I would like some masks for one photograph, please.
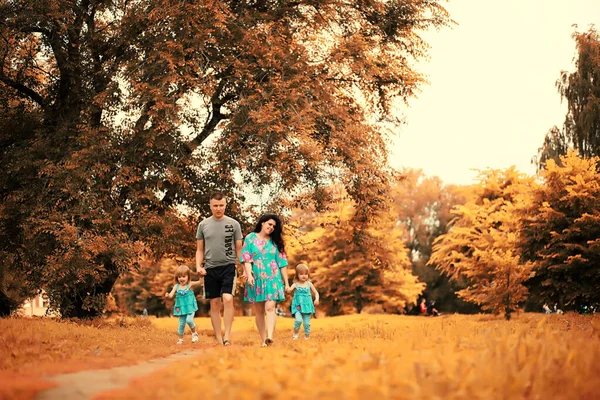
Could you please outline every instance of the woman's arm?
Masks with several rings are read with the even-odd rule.
[[[244,262],[244,272],[246,279],[247,282],[249,286],[253,286],[254,284],[254,277],[252,273],[252,266],[251,262]]]
[[[176,290],[176,286],[173,286],[173,287],[170,293],[166,293],[165,296],[167,298],[172,299],[174,297]]]
[[[280,270],[284,283],[285,289],[286,292],[290,290],[290,287],[288,279],[288,275],[287,266],[283,267],[281,267]]]
[[[319,299],[320,299],[318,291],[316,289],[312,283],[313,282],[309,282],[311,291],[311,293],[312,291],[315,297],[314,304],[317,305],[319,304]]]

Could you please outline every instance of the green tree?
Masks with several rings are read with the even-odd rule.
[[[582,159],[572,150],[565,156],[561,157],[561,166],[550,159],[542,173],[544,182],[532,192],[533,200],[531,206],[525,209],[521,245],[524,258],[533,262],[535,267],[535,276],[526,283],[530,291],[538,302],[547,302],[558,303],[563,307],[575,309],[582,305],[600,302],[600,214],[600,183],[599,158]]]
[[[331,0],[279,1],[229,0],[175,2],[163,0],[0,1],[0,7],[0,83],[12,109],[23,109],[23,119],[32,123],[24,134],[7,131],[3,125],[0,189],[3,204],[16,214],[1,217],[14,223],[7,252],[22,252],[11,267],[20,274],[27,272],[34,284],[46,287],[52,304],[65,316],[92,317],[99,312],[116,279],[145,255],[170,253],[188,257],[193,253],[193,223],[184,219],[183,212],[206,212],[208,192],[218,189],[232,194],[231,213],[242,216],[240,205],[249,187],[258,192],[274,187],[276,193],[299,193],[331,182],[331,170],[358,204],[357,220],[367,224],[371,209],[378,207],[390,174],[379,166],[387,164],[385,136],[374,121],[389,116],[392,100],[410,98],[424,80],[411,66],[426,54],[426,45],[416,32],[451,23],[438,1]]]
[[[562,71],[559,79],[556,84],[562,100],[567,100],[567,113],[562,130],[554,126],[547,134],[543,144],[538,153],[537,160],[539,167],[551,159],[560,164],[560,156],[566,155],[569,149],[575,148],[581,157],[587,157],[600,156],[600,37],[596,29],[592,27],[586,32],[574,32],[573,37],[576,43],[577,53],[574,72]]]
[[[521,262],[521,255],[517,245],[520,226],[519,212],[529,204],[529,192],[534,185],[533,181],[511,168],[503,171],[488,170],[481,173],[478,184],[472,186],[475,193],[474,199],[455,208],[452,213],[455,217],[448,232],[436,239],[430,262],[454,280],[463,279],[467,286],[458,292],[459,297],[479,305],[484,309],[497,313],[504,312],[505,318],[510,319],[511,314],[527,297],[528,292],[523,283],[532,276],[532,263]]]

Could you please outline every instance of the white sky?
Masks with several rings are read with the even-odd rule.
[[[427,74],[430,84],[423,87],[419,98],[410,101],[410,107],[404,110],[407,124],[401,127],[399,135],[395,137],[390,159],[392,166],[420,168],[428,175],[438,175],[445,183],[470,184],[476,175],[475,169],[516,167],[523,172],[533,174],[535,170],[530,161],[541,145],[546,132],[554,125],[562,126],[567,106],[561,103],[555,84],[562,70],[574,71],[573,58],[576,54],[575,43],[571,36],[574,31],[573,24],[578,24],[578,31],[586,31],[592,23],[600,30],[600,0],[452,0],[444,5],[458,25],[451,28],[429,32],[424,36],[431,46],[429,61],[417,65],[419,71]]]

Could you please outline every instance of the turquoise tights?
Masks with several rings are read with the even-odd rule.
[[[307,337],[310,333],[310,324],[311,314],[309,313],[305,313],[297,312],[293,314],[295,319],[294,324],[294,333],[298,333],[301,324],[303,324],[304,328],[304,332]]]
[[[185,328],[186,323],[187,323],[192,331],[194,330],[195,326],[194,319],[193,321],[194,315],[193,313],[185,315],[180,315],[179,318],[178,335],[183,336]]]

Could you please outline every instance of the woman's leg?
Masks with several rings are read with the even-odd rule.
[[[265,302],[258,302],[253,305],[254,309],[256,325],[261,338],[261,344],[265,342],[266,338],[265,327]]]
[[[302,316],[304,328],[305,338],[308,338],[310,335],[310,324],[311,314],[307,313],[302,313]]]
[[[265,305],[266,320],[267,328],[267,339],[271,339],[272,341],[276,324],[276,317],[275,308],[276,302],[273,300],[269,300],[264,303]]]

